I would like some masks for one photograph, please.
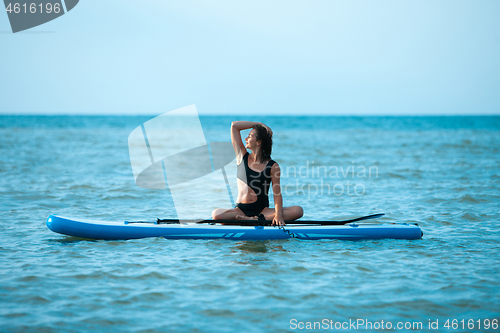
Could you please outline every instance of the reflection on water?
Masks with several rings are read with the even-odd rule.
[[[275,244],[278,241],[244,241],[238,242],[232,247],[236,251],[247,253],[256,253],[279,252],[287,252],[282,245]]]
[[[61,237],[60,238],[56,238],[48,239],[49,242],[52,242],[64,244],[70,244],[84,242],[98,242],[98,240],[89,239],[77,237],[61,235]]]

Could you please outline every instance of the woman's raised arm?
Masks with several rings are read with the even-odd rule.
[[[231,124],[231,141],[237,157],[239,156],[242,157],[244,151],[246,151],[245,145],[242,141],[240,131],[251,128],[256,125],[263,125],[259,122],[243,121],[233,121]],[[239,164],[239,157],[238,162]]]

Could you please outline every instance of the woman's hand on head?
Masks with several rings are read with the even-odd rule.
[[[272,137],[273,133],[270,127],[262,123],[262,125],[267,131],[270,137]]]

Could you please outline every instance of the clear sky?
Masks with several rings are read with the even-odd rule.
[[[267,0],[237,1],[209,1],[171,0],[118,1],[82,0],[73,10],[57,19],[24,32],[12,34],[6,12],[0,14],[0,114],[124,114],[155,115],[195,103],[200,114],[248,114],[399,115],[500,114],[500,1],[400,1]]]

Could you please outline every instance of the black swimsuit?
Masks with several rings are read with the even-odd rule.
[[[269,207],[269,202],[268,193],[271,182],[271,168],[276,162],[271,159],[267,164],[262,172],[257,172],[249,168],[248,163],[249,152],[246,152],[241,163],[237,167],[237,178],[241,180],[251,188],[257,194],[257,200],[252,203],[237,203],[236,207],[242,210],[246,216],[258,216],[265,207]]]

